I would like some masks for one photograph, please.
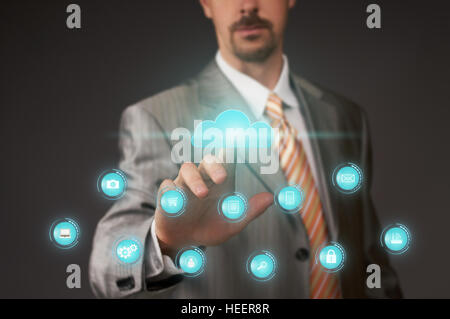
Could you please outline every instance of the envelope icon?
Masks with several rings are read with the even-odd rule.
[[[341,178],[342,183],[354,183],[355,181],[355,175],[353,174],[343,174],[342,173]]]

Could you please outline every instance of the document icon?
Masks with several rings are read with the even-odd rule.
[[[233,214],[238,214],[240,211],[240,202],[237,200],[229,200],[228,203],[228,213]]]

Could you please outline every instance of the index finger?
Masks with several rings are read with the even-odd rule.
[[[184,163],[181,167],[178,175],[174,182],[178,185],[186,185],[189,189],[196,197],[201,198],[205,197],[208,193],[208,188],[205,183],[197,167],[194,163]]]
[[[200,173],[205,177],[210,179],[216,184],[220,184],[224,182],[227,177],[227,172],[225,168],[220,159],[213,155],[206,155],[203,159],[199,166]]]

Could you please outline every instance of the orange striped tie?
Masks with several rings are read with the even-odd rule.
[[[272,92],[266,106],[266,113],[272,121],[271,126],[278,129],[278,136],[275,144],[279,152],[281,167],[289,184],[296,184],[301,187],[305,195],[304,204],[300,213],[308,235],[311,251],[314,252],[328,241],[328,234],[326,224],[322,210],[322,206],[318,191],[301,141],[297,137],[297,131],[286,119],[282,109],[282,100]],[[310,297],[314,299],[332,298],[341,298],[341,294],[338,279],[336,275],[324,271],[319,265],[315,263],[314,257],[310,257]]]

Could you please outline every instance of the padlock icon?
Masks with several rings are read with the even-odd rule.
[[[336,254],[334,250],[330,249],[327,252],[326,259],[326,263],[329,264],[335,264],[336,262]]]

